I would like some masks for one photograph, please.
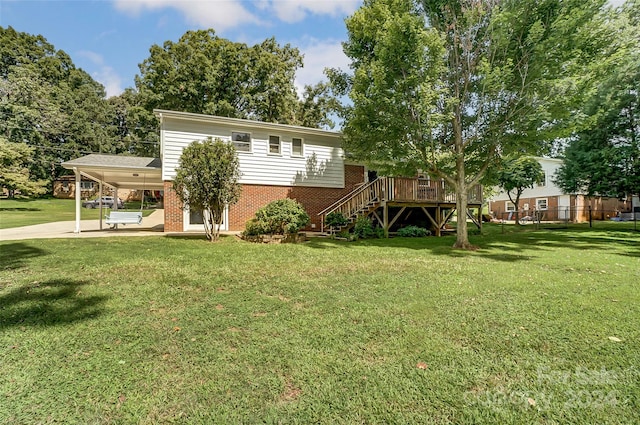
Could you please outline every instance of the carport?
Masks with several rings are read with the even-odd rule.
[[[140,157],[98,154],[91,154],[65,162],[61,164],[65,169],[73,170],[75,177],[75,204],[75,233],[81,233],[81,211],[82,203],[80,187],[82,176],[99,183],[99,199],[102,199],[104,186],[110,186],[114,191],[114,197],[118,198],[118,189],[153,190],[164,190],[161,172],[162,166],[160,158]],[[100,205],[100,229],[102,229],[103,218],[102,205]],[[117,203],[113,206],[117,209]]]

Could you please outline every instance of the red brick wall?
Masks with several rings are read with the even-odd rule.
[[[244,230],[246,222],[253,218],[258,209],[275,200],[286,198],[295,199],[303,205],[311,219],[311,223],[315,224],[315,231],[320,229],[320,218],[316,215],[321,211],[351,191],[358,185],[364,183],[365,175],[364,166],[345,165],[345,188],[339,189],[312,187],[256,185],[242,185],[242,191],[239,201],[229,207],[229,218],[228,229],[234,231]],[[183,231],[183,212],[180,202],[172,188],[172,183],[165,180],[164,184],[165,232]],[[307,230],[314,230],[310,225]]]
[[[170,181],[164,181],[164,232],[182,232],[184,228],[183,222],[184,212],[182,208],[182,204],[173,188],[173,183]]]

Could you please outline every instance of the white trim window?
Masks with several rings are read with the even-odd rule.
[[[239,152],[246,152],[250,153],[252,148],[251,143],[251,134],[244,132],[232,132],[231,141],[235,148]]]
[[[547,210],[548,208],[548,198],[537,198],[536,201],[536,209],[539,210]]]
[[[271,155],[280,155],[281,153],[281,144],[280,137],[271,135],[269,136],[268,149],[268,153]]]
[[[540,187],[545,187],[546,185],[547,174],[546,171],[543,171],[542,174],[542,176],[539,182],[537,182],[537,186]]]
[[[510,201],[506,201],[505,204],[505,211],[508,212],[514,212],[516,211],[515,206],[515,204]]]
[[[301,138],[292,138],[292,156],[298,157],[302,157],[303,155],[303,139]]]

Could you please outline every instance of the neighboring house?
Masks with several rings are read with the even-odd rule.
[[[75,176],[73,175],[59,176],[53,183],[53,195],[55,198],[66,199],[75,199]],[[81,199],[86,200],[93,199],[98,197],[99,187],[98,183],[89,179],[83,179],[80,184],[81,192]],[[138,190],[120,190],[118,194],[119,198],[125,201],[139,201],[141,198],[142,191]],[[107,189],[104,191],[104,195],[113,196],[113,191]]]
[[[589,217],[590,208],[592,218],[602,220],[615,216],[619,212],[630,210],[630,203],[621,201],[616,198],[600,197],[589,197],[582,194],[564,194],[560,188],[553,181],[555,174],[562,164],[562,159],[538,157],[537,159],[541,165],[544,172],[544,179],[532,188],[524,190],[519,202],[520,216],[533,215],[534,210],[539,213],[542,220],[549,221],[567,220],[574,221],[587,221]],[[497,219],[511,219],[515,211],[515,207],[505,192],[500,192],[489,200],[488,204],[490,213]]]

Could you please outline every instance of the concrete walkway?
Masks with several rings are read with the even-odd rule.
[[[143,217],[141,225],[119,225],[119,229],[116,230],[110,229],[110,226],[103,222],[103,230],[100,230],[100,225],[99,220],[81,220],[81,233],[75,233],[75,221],[68,221],[54,222],[28,226],[4,229],[0,229],[0,241],[14,240],[33,239],[99,237],[136,236],[164,236],[164,210],[160,209],[153,211],[149,216]]]

